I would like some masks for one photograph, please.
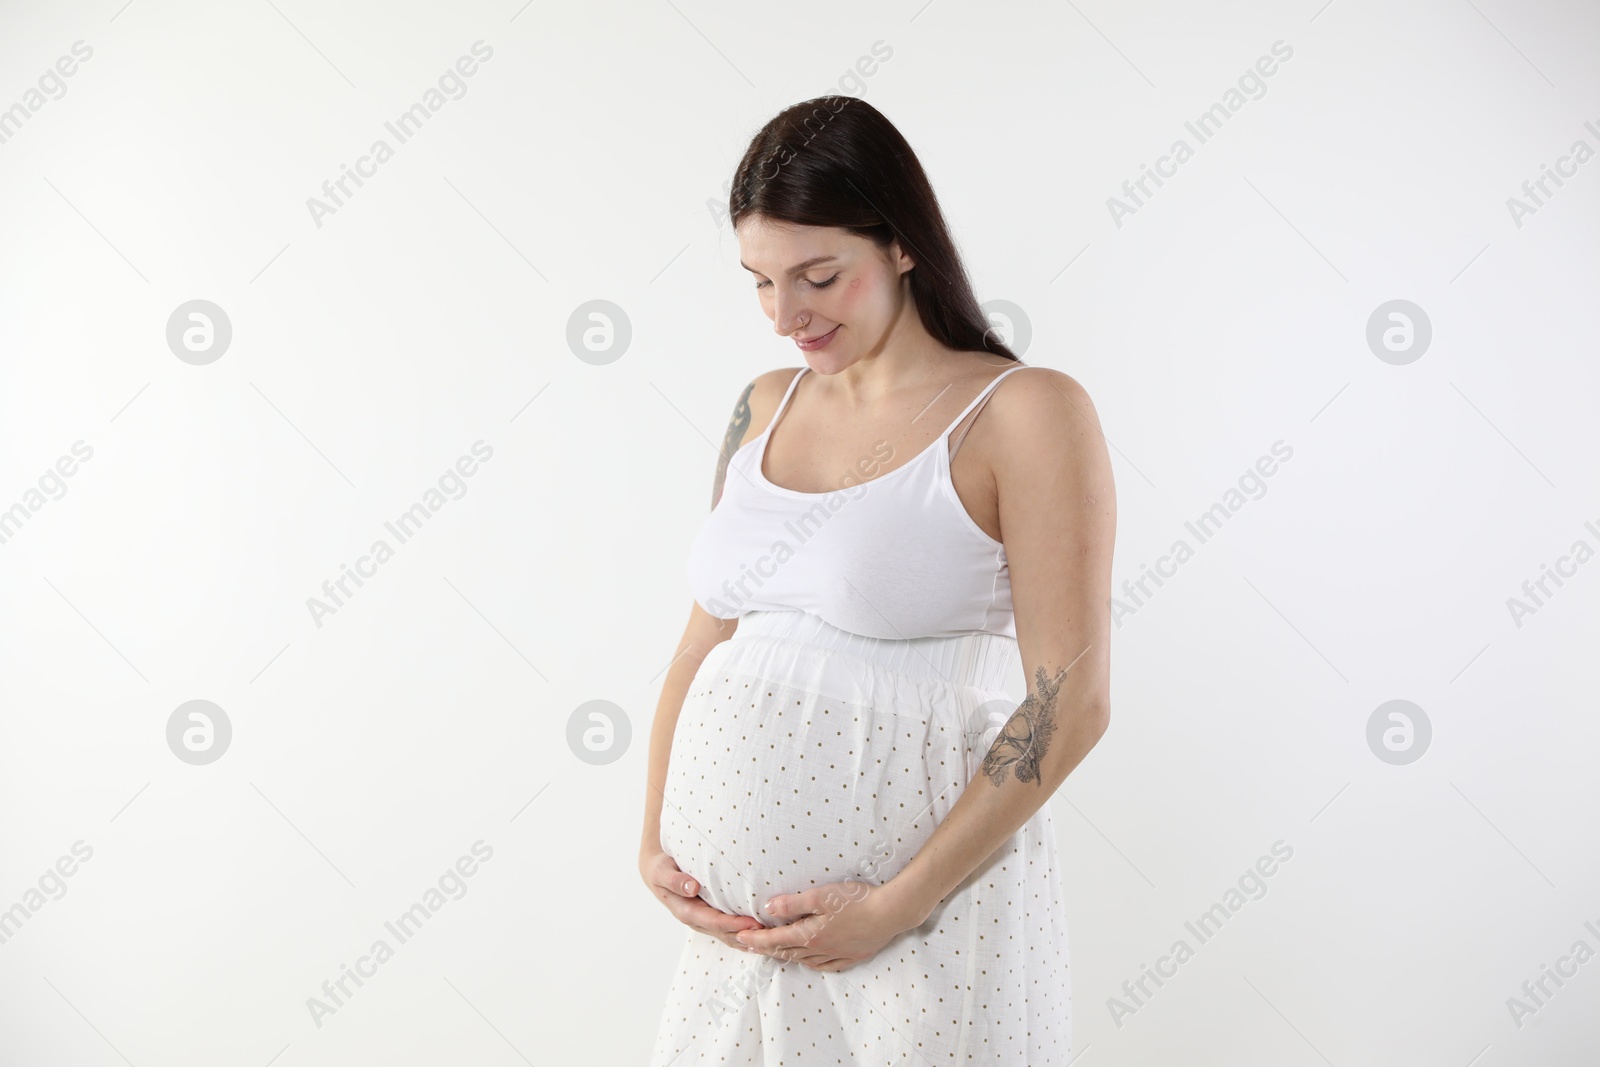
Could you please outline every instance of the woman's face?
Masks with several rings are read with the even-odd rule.
[[[799,340],[826,339],[822,348],[797,347],[813,370],[827,375],[846,368],[884,340],[899,316],[906,297],[901,283],[904,272],[915,264],[894,241],[886,254],[869,240],[833,227],[796,226],[754,215],[743,218],[736,229],[741,249],[741,264],[749,270],[763,310],[779,334]]]

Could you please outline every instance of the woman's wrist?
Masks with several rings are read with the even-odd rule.
[[[922,925],[927,919],[938,902],[926,900],[922,888],[913,880],[897,875],[875,889],[879,905],[901,931],[910,930]]]

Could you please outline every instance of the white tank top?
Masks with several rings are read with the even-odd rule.
[[[983,405],[1001,380],[1025,366],[1019,365],[999,374],[936,440],[903,465],[848,487],[821,493],[798,492],[769,483],[761,469],[768,439],[807,367],[795,374],[765,431],[739,448],[728,461],[721,498],[696,535],[689,552],[688,575],[693,598],[711,615],[729,620],[755,610],[804,610],[843,630],[871,637],[896,639],[984,632],[1016,637],[1005,546],[987,535],[968,515],[951,481],[948,435],[970,413]]]

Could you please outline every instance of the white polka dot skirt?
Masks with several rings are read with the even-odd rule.
[[[712,648],[690,686],[675,730],[664,793],[661,845],[701,887],[700,898],[720,910],[779,924],[758,909],[770,896],[848,880],[882,886],[911,860],[966,788],[993,788],[979,773],[984,754],[1018,702],[1005,692],[1008,678],[1020,675],[1016,641],[994,633],[891,641],[847,633],[804,611],[758,611],[743,615],[734,636]],[[1071,1058],[1070,972],[1062,877],[1047,803],[917,927],[898,936],[870,959],[832,972],[734,948],[691,929],[667,995],[650,1066],[883,1067],[893,1065],[1065,1067]]]

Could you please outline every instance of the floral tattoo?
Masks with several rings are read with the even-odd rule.
[[[716,471],[712,497],[712,507],[714,510],[722,497],[727,467],[730,459],[739,446],[751,423],[751,411],[748,403],[755,384],[753,380],[747,386],[738,399],[727,429],[724,442],[720,450],[718,465]]]
[[[1047,680],[1043,667],[1037,667],[1035,677],[1035,692],[1029,694],[1006,723],[983,761],[982,770],[996,786],[1001,785],[1013,768],[1018,781],[1040,783],[1042,779],[1040,765],[1055,727],[1055,705],[1065,668],[1052,680]]]

